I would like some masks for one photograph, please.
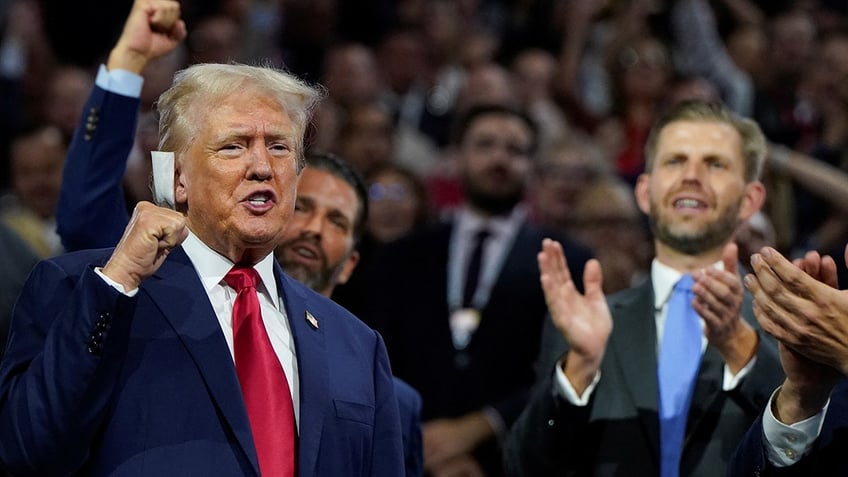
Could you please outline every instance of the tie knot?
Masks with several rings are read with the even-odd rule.
[[[691,274],[684,274],[678,281],[673,288],[677,291],[686,292],[691,292],[694,284],[693,278]]]
[[[256,288],[259,281],[259,276],[257,271],[251,267],[235,267],[229,271],[224,278],[224,281],[231,287],[238,291],[247,288]]]
[[[477,243],[481,243],[484,241],[491,235],[489,229],[485,227],[482,228],[476,232],[475,237],[475,242]]]

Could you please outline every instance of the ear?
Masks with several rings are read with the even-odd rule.
[[[185,205],[187,202],[187,181],[182,166],[179,161],[175,161],[174,182],[174,197],[176,205]]]
[[[740,208],[739,215],[739,219],[743,222],[747,220],[762,208],[765,200],[766,194],[765,186],[760,181],[753,181],[746,184],[744,194]]]
[[[651,176],[647,173],[643,173],[638,177],[634,191],[635,199],[640,210],[645,214],[650,214],[650,180]]]
[[[347,282],[359,261],[360,257],[359,252],[355,250],[350,253],[344,266],[338,276],[336,282],[337,285],[346,283]]]

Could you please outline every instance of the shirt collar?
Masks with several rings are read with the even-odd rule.
[[[188,236],[182,245],[184,250],[193,264],[202,282],[207,295],[216,286],[221,284],[225,275],[235,266],[231,261],[208,246],[189,230]],[[278,296],[273,266],[273,253],[270,253],[253,267],[259,273],[262,283],[259,291],[269,296],[274,306],[278,307]]]
[[[508,215],[488,217],[483,216],[466,205],[464,205],[457,210],[456,221],[456,225],[462,235],[472,236],[484,227],[487,227],[492,235],[501,236],[508,234],[526,219],[528,212],[527,207],[523,204],[518,204]]]
[[[652,262],[651,275],[655,301],[655,309],[660,309],[666,304],[670,296],[674,286],[682,277],[683,273],[660,262],[658,259],[654,258]],[[712,266],[719,269],[724,269],[723,262],[719,261]]]

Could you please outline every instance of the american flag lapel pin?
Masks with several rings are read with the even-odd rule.
[[[313,328],[317,330],[319,326],[318,321],[315,317],[315,316],[310,313],[312,312],[306,311],[305,316],[306,320]]]

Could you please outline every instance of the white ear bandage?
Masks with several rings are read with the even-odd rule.
[[[174,186],[175,165],[173,152],[151,151],[153,182],[153,193],[155,202],[161,206],[166,206],[175,209]]]

